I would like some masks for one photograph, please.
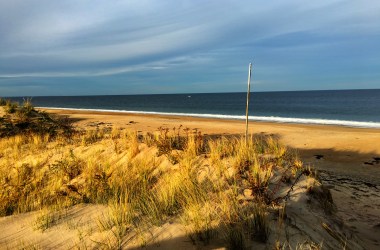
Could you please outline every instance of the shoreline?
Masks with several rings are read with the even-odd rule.
[[[285,124],[320,125],[333,126],[337,126],[353,128],[359,128],[380,129],[380,122],[364,121],[340,120],[329,119],[311,118],[295,118],[287,117],[265,116],[249,116],[249,120],[252,122],[264,122]],[[90,112],[102,113],[119,114],[151,115],[166,116],[188,117],[195,118],[200,118],[222,120],[234,120],[241,121],[246,119],[244,115],[235,115],[213,114],[184,113],[161,112],[151,111],[139,111],[119,110],[97,109],[75,108],[67,108],[45,107],[36,107],[43,110],[65,110],[69,111]]]
[[[282,123],[274,122],[252,121],[249,124],[249,133],[263,133],[276,135],[285,144],[293,148],[300,149],[318,149],[323,150],[330,149],[355,151],[359,153],[370,153],[380,155],[380,147],[376,146],[380,138],[380,130],[371,128],[363,128],[318,124]],[[117,127],[128,127],[143,132],[151,132],[155,131],[160,127],[167,127],[171,128],[180,126],[199,129],[203,134],[216,135],[240,135],[245,133],[245,121],[233,119],[221,119],[198,117],[168,115],[152,114],[141,114],[118,112],[64,109],[55,109],[37,108],[45,111],[62,115],[66,115],[74,119],[79,127],[87,127],[89,123],[104,122],[111,123]],[[328,141],[323,137],[328,136]]]

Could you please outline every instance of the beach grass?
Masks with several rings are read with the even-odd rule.
[[[124,248],[140,239],[146,244],[154,239],[152,228],[160,227],[169,222],[179,225],[194,245],[202,246],[220,242],[232,249],[242,249],[256,242],[264,244],[269,240],[273,226],[273,209],[282,207],[299,176],[308,174],[295,152],[288,149],[271,136],[251,136],[247,143],[243,137],[228,137],[212,138],[203,136],[199,130],[192,130],[180,127],[172,129],[158,128],[156,133],[139,134],[135,131],[117,128],[107,129],[76,130],[67,122],[62,124],[62,118],[52,118],[48,114],[35,111],[27,101],[13,110],[12,104],[6,103],[4,123],[12,123],[13,127],[3,128],[0,145],[0,216],[7,216],[34,211],[42,211],[35,221],[35,229],[44,231],[57,225],[68,208],[81,204],[102,204],[107,210],[99,219],[95,231],[103,236],[96,240],[81,238],[81,246],[88,244],[101,248],[116,249]],[[39,119],[41,114],[51,126],[47,133],[42,133],[41,126],[48,126]],[[23,131],[17,125],[21,119],[28,124]],[[16,114],[20,110],[25,110],[26,118]]]

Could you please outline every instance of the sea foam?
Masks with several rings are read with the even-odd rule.
[[[260,121],[282,123],[289,123],[308,124],[331,125],[343,126],[365,128],[380,128],[380,123],[368,121],[369,122],[359,121],[336,120],[326,119],[300,118],[279,117],[271,116],[249,116],[249,120],[254,121]],[[70,108],[44,107],[37,107],[40,108],[63,110],[91,111],[98,112],[112,112],[117,113],[140,114],[165,115],[170,116],[179,116],[196,117],[205,118],[226,119],[241,120],[245,120],[245,115],[234,115],[212,114],[183,113],[156,112],[150,111],[137,111],[121,110],[99,109]]]

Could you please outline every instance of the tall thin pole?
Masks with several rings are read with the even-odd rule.
[[[248,119],[249,107],[250,91],[251,74],[251,71],[252,65],[250,62],[249,66],[248,79],[248,85],[247,96],[246,113],[246,126],[245,135],[246,145],[248,142]]]

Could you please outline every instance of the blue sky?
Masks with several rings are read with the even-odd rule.
[[[40,0],[0,0],[0,96],[71,95],[173,93],[218,92],[238,92],[246,90],[248,62],[253,62],[253,91],[380,88],[380,1],[302,1],[228,1],[224,0],[212,1],[183,0],[155,1],[142,0],[134,1],[66,0],[62,1]]]

